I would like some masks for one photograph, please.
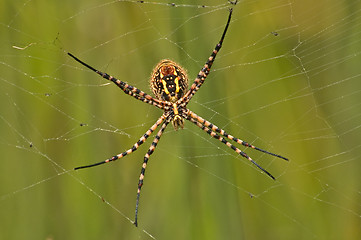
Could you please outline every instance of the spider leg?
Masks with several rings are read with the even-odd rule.
[[[229,14],[227,22],[220,40],[217,44],[215,48],[205,64],[198,74],[196,78],[190,88],[187,92],[180,100],[180,101],[184,103],[188,103],[195,93],[197,92],[204,82],[209,73],[216,56],[222,46],[223,42],[224,39],[229,26],[233,10],[233,8],[229,9]]]
[[[117,160],[125,156],[130,154],[136,150],[137,150],[140,145],[144,143],[151,134],[156,130],[158,126],[162,124],[162,122],[170,115],[164,114],[163,114],[149,130],[133,145],[133,147],[124,152],[114,156],[110,158],[100,162],[88,165],[77,167],[73,169],[76,170],[86,168],[88,168],[96,166],[113,161]]]
[[[68,55],[81,64],[86,67],[95,72],[104,78],[110,81],[111,81],[124,91],[126,93],[136,98],[137,99],[149,104],[153,105],[161,109],[164,109],[164,104],[158,100],[153,98],[153,97],[137,88],[130,85],[124,82],[113,77],[106,73],[104,73],[96,69],[82,61],[69,52]]]
[[[155,102],[144,97],[136,94],[133,92],[126,89],[122,90],[127,94],[128,94],[141,101],[165,110],[166,111],[167,111],[171,108],[171,104],[167,104],[167,102]]]
[[[267,151],[263,149],[261,149],[246,142],[231,135],[227,133],[222,129],[221,129],[215,125],[199,116],[193,112],[189,110],[188,111],[188,115],[192,118],[206,127],[207,127],[220,134],[225,137],[234,141],[242,145],[262,152],[288,161],[288,159],[280,155],[273,153]]]
[[[214,138],[217,139],[226,145],[240,155],[248,160],[256,166],[274,180],[275,180],[275,177],[266,170],[259,165],[251,158],[245,153],[230,143],[224,138],[216,133],[206,126],[200,122],[196,121],[198,120],[193,118],[189,115],[182,116],[196,125]]]
[[[150,147],[144,157],[144,161],[142,167],[139,179],[138,186],[136,202],[135,215],[134,225],[137,226],[138,226],[137,220],[138,216],[138,213],[139,201],[141,189],[143,185],[144,176],[147,164],[151,154],[153,153],[165,129],[169,123],[171,121],[172,117],[169,117],[163,124],[162,126],[155,137]]]

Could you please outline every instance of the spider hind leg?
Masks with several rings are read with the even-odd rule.
[[[135,216],[134,224],[137,228],[138,224],[138,211],[140,195],[143,184],[145,172],[147,165],[149,159],[151,154],[153,153],[163,133],[170,121],[170,118],[168,118],[163,124],[154,139],[150,147],[144,157],[144,160],[142,166],[141,172],[139,178],[137,193],[136,201]]]

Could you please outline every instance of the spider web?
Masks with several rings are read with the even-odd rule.
[[[171,127],[167,128],[149,162],[140,201],[139,228],[133,227],[136,187],[142,162],[152,137],[134,153],[112,164],[76,171],[74,167],[98,162],[130,148],[161,115],[161,111],[127,96],[114,86],[68,57],[66,53],[71,52],[89,64],[149,93],[148,80],[152,69],[160,59],[170,58],[186,68],[190,79],[194,79],[220,38],[231,4],[226,1],[75,1],[56,2],[27,0],[23,1],[5,1],[1,4],[0,113],[0,174],[1,184],[0,197],[2,217],[0,221],[1,239],[258,239],[356,239],[361,237],[360,155],[361,151],[361,68],[361,10],[360,1],[299,1],[295,0],[261,1],[244,0],[238,2],[223,46],[205,83],[188,106],[191,110],[232,134],[261,148],[288,157],[289,162],[249,149],[238,146],[277,178],[273,181],[246,160],[189,122],[183,130],[176,131]]]

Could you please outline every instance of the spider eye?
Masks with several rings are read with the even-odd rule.
[[[166,59],[159,62],[154,69],[150,81],[150,86],[156,98],[167,101],[175,102],[183,96],[188,87],[188,78],[183,68],[176,63],[170,60]]]

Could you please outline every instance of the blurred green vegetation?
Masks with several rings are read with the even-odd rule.
[[[360,4],[355,1],[293,1],[283,0],[275,2],[241,0],[234,8],[234,15],[222,49],[205,84],[189,104],[190,109],[230,133],[257,146],[290,158],[290,163],[249,149],[242,149],[277,178],[274,182],[227,147],[187,121],[184,130],[174,131],[171,126],[167,128],[148,164],[140,201],[139,228],[132,226],[137,185],[143,157],[152,141],[152,137],[134,153],[114,163],[74,172],[73,167],[98,162],[130,148],[162,114],[160,110],[127,96],[117,88],[71,59],[66,53],[70,52],[89,64],[147,92],[150,72],[160,59],[169,58],[184,66],[192,80],[201,68],[219,39],[227,19],[227,1],[175,1],[175,7],[165,1],[144,2],[136,1],[103,2],[99,1],[5,1],[0,2],[0,183],[0,239],[152,239],[245,239],[357,239],[361,237],[360,176],[360,147],[361,57]]]

